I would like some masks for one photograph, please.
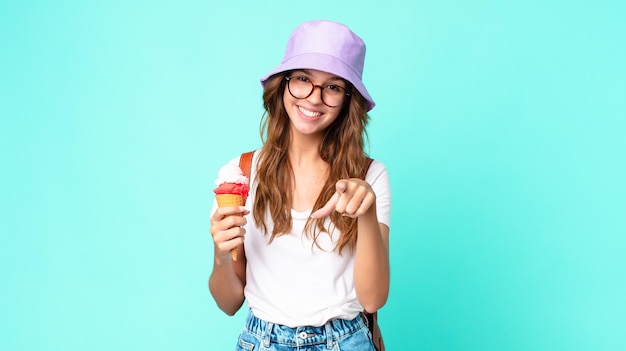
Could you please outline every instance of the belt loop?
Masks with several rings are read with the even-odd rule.
[[[332,349],[333,347],[333,336],[332,327],[331,325],[332,321],[333,320],[329,321],[325,324],[325,329],[327,341],[327,349]]]
[[[268,348],[270,345],[270,338],[272,330],[274,324],[271,322],[267,322],[267,323],[263,339],[263,343],[264,347]]]

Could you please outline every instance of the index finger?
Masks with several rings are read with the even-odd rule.
[[[321,208],[311,214],[311,218],[320,218],[325,217],[331,214],[333,210],[334,210],[339,198],[339,193],[335,192],[329,201]]]

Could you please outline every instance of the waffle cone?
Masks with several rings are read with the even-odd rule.
[[[234,194],[219,194],[215,196],[219,207],[242,206],[246,203],[242,195]],[[237,261],[237,249],[233,249],[231,252],[231,256],[233,261]],[[241,216],[242,214],[240,213],[235,215]]]
[[[244,205],[244,200],[242,195],[234,194],[220,194],[215,196],[219,207],[240,206]]]

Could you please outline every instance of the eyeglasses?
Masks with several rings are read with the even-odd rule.
[[[311,96],[316,87],[319,87],[321,91],[321,99],[324,104],[330,107],[339,107],[343,102],[345,96],[350,96],[351,94],[343,87],[336,84],[327,84],[323,86],[313,84],[306,76],[294,76],[290,77],[286,77],[288,90],[293,97],[297,99],[305,99]]]

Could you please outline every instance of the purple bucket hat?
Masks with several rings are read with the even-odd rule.
[[[368,112],[376,105],[362,82],[362,77],[366,48],[363,40],[350,30],[347,26],[333,21],[316,21],[304,22],[293,31],[289,39],[283,60],[280,65],[261,78],[261,83],[263,87],[272,75],[282,72],[295,69],[315,69],[336,75],[350,82],[368,102]]]

